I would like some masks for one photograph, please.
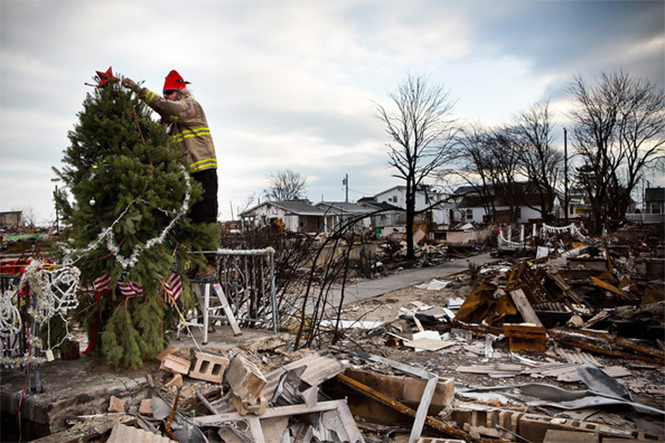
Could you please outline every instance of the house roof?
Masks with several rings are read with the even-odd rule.
[[[477,192],[481,189],[481,187],[473,185],[468,185],[464,186],[461,186],[455,189],[454,194],[454,195],[458,196],[463,195],[470,193]]]
[[[316,207],[325,211],[329,213],[331,212],[339,214],[366,214],[372,211],[366,207],[356,203],[346,202],[331,202],[323,201],[316,204]]]
[[[247,215],[264,206],[274,206],[294,215],[305,216],[324,216],[325,212],[307,202],[300,200],[296,200],[292,201],[267,201],[247,210],[240,214],[242,216]]]
[[[644,198],[645,202],[665,202],[665,188],[659,187],[655,188],[648,188],[645,190],[645,194]]]
[[[387,202],[378,202],[375,197],[364,197],[360,199],[359,198],[358,202],[366,205],[371,206],[376,209],[387,211],[397,211],[402,212],[405,210]]]

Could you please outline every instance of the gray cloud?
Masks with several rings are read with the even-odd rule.
[[[661,1],[397,1],[299,2],[292,1],[158,2],[107,2],[4,0],[0,3],[0,211],[31,205],[46,219],[52,216],[50,166],[58,166],[79,111],[96,70],[112,69],[160,92],[165,74],[174,67],[184,75],[206,110],[220,159],[220,204],[224,218],[230,217],[228,201],[239,205],[249,194],[263,190],[268,172],[289,168],[310,177],[309,198],[344,199],[340,178],[349,173],[353,200],[399,183],[388,168],[383,127],[373,116],[372,101],[387,103],[387,95],[409,71],[428,74],[433,82],[442,83],[459,102],[454,112],[461,118],[498,124],[537,101],[552,99],[561,109],[567,105],[566,84],[577,74],[592,78],[602,72],[623,68],[662,85],[665,80],[665,4]]]

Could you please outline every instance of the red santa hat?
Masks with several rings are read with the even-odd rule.
[[[187,84],[190,84],[190,82],[184,80],[180,74],[176,70],[171,70],[167,77],[166,77],[163,89],[164,91],[171,90],[178,90],[185,89]]]

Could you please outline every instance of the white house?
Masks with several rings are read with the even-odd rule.
[[[525,223],[542,218],[540,195],[529,191],[528,184],[517,184],[516,193],[512,195],[492,195],[492,208],[494,212],[490,217],[481,197],[477,192],[472,191],[464,195],[457,204],[457,210],[463,216],[461,221],[475,224],[486,223],[490,221],[500,223],[508,223],[512,222]],[[556,195],[552,204],[552,213],[556,215],[561,215],[561,199]],[[511,212],[511,201],[515,208],[515,218]]]
[[[244,222],[252,223],[259,226],[270,225],[276,219],[281,221],[284,225],[284,229],[289,232],[316,233],[326,232],[326,213],[320,209],[303,200],[297,200],[293,201],[267,201],[245,211],[240,214]]]
[[[374,196],[376,201],[388,203],[402,209],[406,209],[406,186],[399,185],[388,189]],[[422,211],[438,202],[445,200],[446,195],[435,190],[429,187],[424,187],[416,192],[416,198],[415,211]],[[432,217],[433,222],[437,224],[450,224],[451,209],[453,209],[453,205],[446,203],[441,203],[431,209]]]
[[[375,197],[364,197],[359,199],[357,203],[366,207],[373,213],[376,213],[371,216],[371,226],[377,228],[389,226],[395,226],[399,224],[399,216],[404,213],[404,209],[391,204],[387,202],[378,202]]]
[[[358,203],[342,202],[333,202],[321,201],[314,206],[325,212],[325,220],[327,231],[332,231],[346,221],[358,217],[359,219],[353,226],[354,230],[358,230],[362,231],[371,228],[371,219],[368,215],[374,210]]]

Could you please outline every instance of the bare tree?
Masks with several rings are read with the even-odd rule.
[[[622,71],[614,74],[603,74],[596,85],[590,85],[580,77],[576,77],[569,88],[576,101],[576,106],[570,114],[574,122],[575,147],[583,159],[584,167],[577,176],[584,179],[582,186],[586,188],[591,205],[591,229],[598,234],[610,219],[624,217],[630,202],[630,195],[648,168],[660,164],[664,154],[665,132],[665,98],[662,91],[647,79],[633,77]]]
[[[495,212],[494,201],[492,196],[493,178],[495,174],[491,171],[493,164],[490,150],[486,147],[491,137],[487,130],[479,125],[471,125],[466,128],[462,129],[456,141],[456,148],[457,156],[448,168],[440,172],[438,179],[442,180],[446,176],[455,176],[461,179],[472,188],[471,195],[477,196],[488,217]]]
[[[266,199],[272,201],[287,201],[304,198],[306,191],[306,183],[307,179],[299,173],[288,170],[275,172],[269,175],[270,184],[268,188],[264,190],[263,194]]]
[[[536,104],[520,115],[516,124],[509,129],[517,149],[518,165],[521,175],[526,176],[533,191],[539,195],[539,207],[533,207],[533,209],[539,210],[543,219],[550,221],[555,217],[553,204],[557,195],[556,190],[562,173],[561,169],[563,164],[563,154],[552,146],[552,128],[549,111],[549,103]]]
[[[405,80],[398,86],[396,91],[389,94],[394,110],[389,110],[380,104],[376,104],[377,117],[386,125],[386,130],[391,140],[387,145],[389,149],[389,163],[396,171],[393,176],[404,180],[406,188],[405,202],[406,206],[407,260],[413,260],[415,256],[412,234],[414,222],[417,191],[427,177],[447,162],[451,155],[450,147],[454,132],[454,121],[450,118],[454,103],[449,97],[449,93],[440,85],[430,84],[427,78],[409,74]]]

